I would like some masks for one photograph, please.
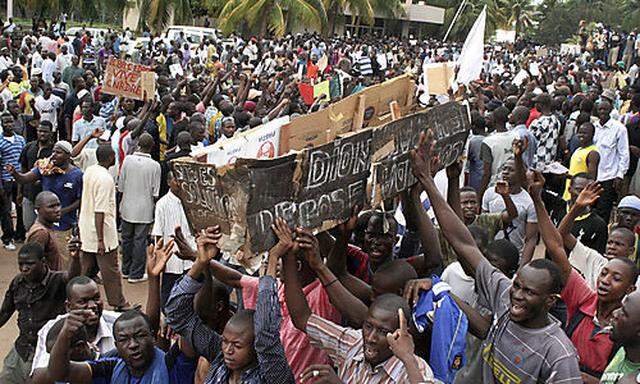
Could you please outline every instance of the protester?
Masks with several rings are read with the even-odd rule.
[[[79,255],[76,251],[72,252],[68,270],[64,271],[52,271],[47,266],[43,249],[38,243],[26,243],[18,253],[18,264],[21,272],[12,281],[6,292],[0,312],[0,326],[5,325],[17,310],[19,335],[9,353],[4,360],[3,369],[0,373],[0,381],[4,383],[24,383],[28,380],[38,337],[38,330],[48,321],[64,311],[64,302],[66,298],[66,285],[68,281],[80,273]]]

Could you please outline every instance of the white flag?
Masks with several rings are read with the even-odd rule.
[[[464,43],[458,62],[459,66],[459,71],[456,80],[457,83],[466,85],[479,78],[482,69],[484,52],[484,39],[486,16],[486,4],[472,27]]]

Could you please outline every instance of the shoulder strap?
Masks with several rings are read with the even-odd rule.
[[[565,333],[566,333],[569,339],[571,339],[572,335],[575,331],[577,327],[580,323],[586,316],[587,315],[578,310],[572,317],[569,321],[565,329]]]

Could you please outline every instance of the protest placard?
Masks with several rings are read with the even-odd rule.
[[[455,63],[451,62],[446,63],[427,63],[423,65],[423,71],[424,75],[423,79],[426,93],[433,95],[446,95],[449,89],[452,85],[455,77]]]
[[[148,98],[155,96],[155,75],[151,67],[124,61],[119,59],[111,58],[108,62],[105,72],[102,91],[108,94],[130,98],[143,101],[145,93]],[[143,73],[150,73],[150,75],[144,75],[145,81],[143,81]],[[150,76],[154,76],[152,82]]]
[[[442,167],[446,167],[458,159],[463,153],[469,130],[469,117],[466,105],[451,102],[430,109],[425,112],[414,114],[391,122],[373,130],[372,145],[373,178],[371,192],[371,205],[376,206],[384,200],[394,196],[416,183],[416,180],[411,171],[409,160],[409,151],[417,145],[420,133],[431,129],[436,141],[435,152],[440,158]]]

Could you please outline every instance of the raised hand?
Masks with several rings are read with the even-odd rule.
[[[104,132],[104,130],[100,128],[96,128],[92,131],[91,136],[93,138],[99,138]]]
[[[495,189],[495,193],[502,196],[506,196],[510,194],[509,185],[508,181],[502,180],[496,182]]]
[[[183,260],[194,261],[196,260],[197,256],[196,252],[193,250],[186,240],[180,226],[175,227],[174,237],[175,243],[179,251],[175,253],[177,257]]]
[[[433,139],[433,134],[431,130],[428,130],[425,134],[423,131],[420,135],[419,143],[416,149],[410,151],[410,158],[412,170],[415,177],[419,179],[424,178],[432,178],[431,169],[433,159],[434,161],[434,156],[432,156],[433,149],[435,145],[435,141]]]
[[[575,204],[580,207],[583,208],[589,207],[595,203],[603,192],[603,189],[601,185],[595,181],[590,182],[581,192],[576,200]]]
[[[450,164],[446,169],[446,173],[448,178],[457,180],[459,178],[462,171],[462,160],[458,160]]]
[[[532,197],[535,196],[539,196],[543,188],[545,183],[545,179],[540,171],[528,171],[526,177],[529,193]]]
[[[278,238],[278,242],[275,246],[281,248],[285,253],[294,247],[293,234],[285,220],[279,217],[277,217],[271,227],[275,234]]]
[[[346,221],[345,222],[338,225],[338,230],[339,230],[343,233],[350,233],[354,231],[357,225],[358,215],[361,211],[361,207],[357,205],[355,205],[352,209],[350,218]]]
[[[334,370],[331,366],[327,365],[317,364],[308,366],[305,370],[300,376],[300,382],[303,383],[309,382],[315,384],[343,384],[342,380],[337,376]]]
[[[147,274],[151,277],[158,277],[164,270],[168,261],[172,254],[174,243],[174,239],[170,239],[165,245],[162,238],[155,244],[150,244],[147,249]]]
[[[425,278],[421,279],[413,279],[406,282],[403,292],[403,296],[406,301],[411,305],[415,305],[417,303],[421,291],[428,291],[432,289],[433,284],[431,278]]]
[[[69,311],[69,312],[62,329],[61,332],[69,337],[75,334],[83,327],[88,323],[97,320],[97,316],[95,312],[91,310],[87,309],[77,309]]]
[[[528,146],[528,140],[525,138],[521,139],[514,139],[512,143],[512,149],[515,156],[521,156],[527,148]]]
[[[408,330],[407,321],[402,309],[398,309],[399,328],[394,332],[386,335],[389,346],[394,355],[403,361],[413,356],[415,347],[413,339]]]
[[[309,265],[314,271],[320,268],[324,265],[323,261],[320,255],[319,244],[317,239],[309,230],[301,228],[296,228],[296,240],[297,246],[301,251],[302,249],[305,259]]]
[[[209,227],[201,232],[200,236],[197,237],[198,254],[196,261],[196,263],[207,264],[219,253],[218,242],[222,235],[220,227],[216,225],[217,226]]]
[[[5,166],[5,170],[10,174],[15,174],[16,172],[15,166],[11,164],[6,164]]]

